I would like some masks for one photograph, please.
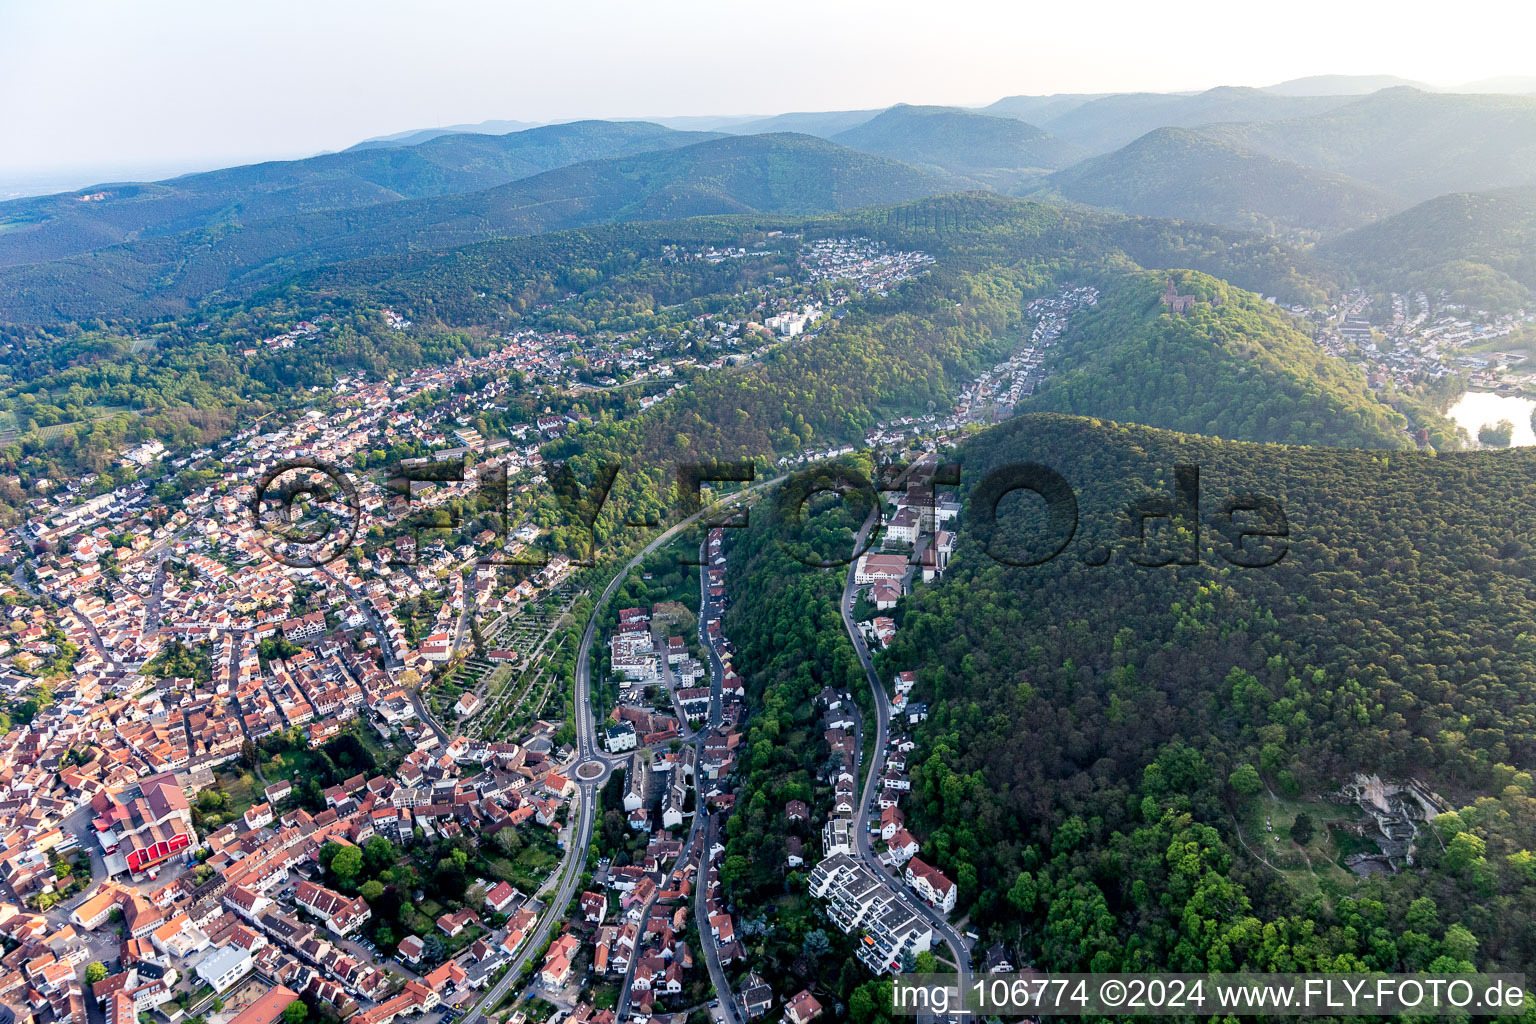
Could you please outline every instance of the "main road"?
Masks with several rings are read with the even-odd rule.
[[[926,918],[949,949],[957,971],[957,981],[961,992],[967,991],[970,983],[970,946],[944,916],[913,894],[883,869],[870,841],[869,820],[884,763],[889,737],[890,707],[884,686],[875,671],[870,653],[853,615],[858,586],[856,582],[857,560],[849,567],[840,609],[844,625],[864,670],[874,698],[876,726],[875,740],[855,820],[853,824],[855,851],[858,858],[908,905]],[[869,534],[879,521],[881,509],[878,501],[859,531],[854,546],[855,553],[862,551]],[[864,722],[861,714],[858,727],[857,748],[862,757]],[[926,456],[913,462],[896,482],[925,463]]]
[[[598,748],[596,722],[592,710],[590,661],[600,615],[627,576],[649,555],[705,516],[740,500],[743,496],[784,480],[785,474],[750,486],[696,512],[659,534],[628,561],[613,577],[594,604],[579,647],[575,673],[575,709],[578,749],[571,777],[577,788],[577,824],[569,830],[566,852],[558,870],[560,879],[527,941],[507,971],[489,990],[461,1024],[482,1024],[486,1014],[501,1002],[535,955],[541,953],[556,924],[561,921],[585,870],[594,826],[597,789],[609,775],[610,761]],[[587,777],[583,777],[583,768],[589,765]],[[696,800],[696,815],[701,811]]]
[[[709,530],[700,545],[700,614],[698,618],[699,634],[711,659],[711,696],[704,727],[692,731],[689,737],[695,752],[693,780],[695,791],[695,809],[688,837],[683,846],[684,852],[695,849],[708,816],[706,797],[701,787],[705,741],[711,729],[718,727],[721,720],[723,669],[714,648],[709,641],[705,622],[722,612],[711,604],[709,592]],[[641,956],[637,949],[631,957],[616,1005],[616,1021],[628,1021],[635,973]],[[723,981],[727,995],[730,987],[721,972],[717,977],[718,955],[711,962],[711,974],[718,992]],[[700,874],[707,874],[709,840],[706,833],[700,855]],[[700,943],[711,950],[714,939],[706,934],[707,923],[700,919]],[[642,931],[659,894],[659,890],[644,907],[641,915]],[[695,892],[699,907],[704,906],[700,894]],[[680,724],[687,726],[687,717],[680,717]]]
[[[710,850],[716,841],[716,829],[713,813],[708,812],[705,794],[699,788],[696,794],[696,821],[703,815],[708,815],[695,883],[695,919],[709,974],[726,1024],[736,1024],[745,1019],[720,959],[718,939],[711,933],[708,917],[708,879],[711,862]],[[708,633],[708,621],[719,618],[723,624],[724,601],[716,602],[710,596],[709,579],[710,561],[707,535],[701,549],[699,638],[709,663],[711,693],[707,725],[709,729],[718,729],[723,721],[723,687],[724,665],[719,650]],[[697,764],[703,766],[702,741]],[[696,771],[696,787],[701,778],[701,769]]]

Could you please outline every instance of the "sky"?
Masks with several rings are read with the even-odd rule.
[[[1199,90],[1217,85],[1263,85],[1311,74],[1392,74],[1445,86],[1500,75],[1536,74],[1536,5],[1511,0],[1381,4],[1344,0],[1292,0],[1284,5],[1183,0],[1175,4],[1089,0],[1062,2],[790,0],[751,4],[726,0],[436,1],[356,0],[0,0],[0,183],[48,180],[68,189],[110,176],[147,178],[258,159],[306,156],[407,129],[499,119],[541,122],[579,118],[734,114],[881,107],[897,102],[978,105],[1019,93]]]

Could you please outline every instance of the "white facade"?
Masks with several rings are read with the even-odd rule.
[[[197,965],[195,972],[200,979],[219,993],[223,993],[252,970],[253,961],[249,952],[238,945],[228,945],[214,950]]]

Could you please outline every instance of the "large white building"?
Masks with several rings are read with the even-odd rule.
[[[909,568],[907,555],[867,553],[859,557],[855,572],[855,583],[863,585],[879,582],[898,582],[904,579]]]
[[[901,892],[893,889],[863,865],[845,853],[825,858],[812,872],[809,879],[811,895],[827,901],[828,916],[845,934],[861,928],[869,941],[859,943],[858,958],[877,974],[901,972],[903,958],[930,950],[932,944],[933,928]]]
[[[643,684],[656,683],[660,678],[661,657],[655,651],[654,643],[648,629],[638,630],[629,629],[615,633],[610,641],[612,672]]]
[[[195,972],[202,981],[210,986],[218,993],[223,993],[252,970],[253,960],[250,952],[238,945],[232,944],[214,949],[198,963]]]
[[[627,722],[620,722],[609,726],[605,732],[605,741],[607,748],[611,753],[615,753],[632,750],[637,747],[637,736],[633,723]]]

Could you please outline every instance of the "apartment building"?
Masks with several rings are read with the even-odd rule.
[[[930,950],[933,936],[932,927],[900,894],[862,864],[846,854],[837,854],[823,860],[810,874],[810,890],[813,896],[826,901],[829,918],[846,934],[860,928],[863,933],[857,953],[859,959],[876,974],[900,972],[903,958]]]

